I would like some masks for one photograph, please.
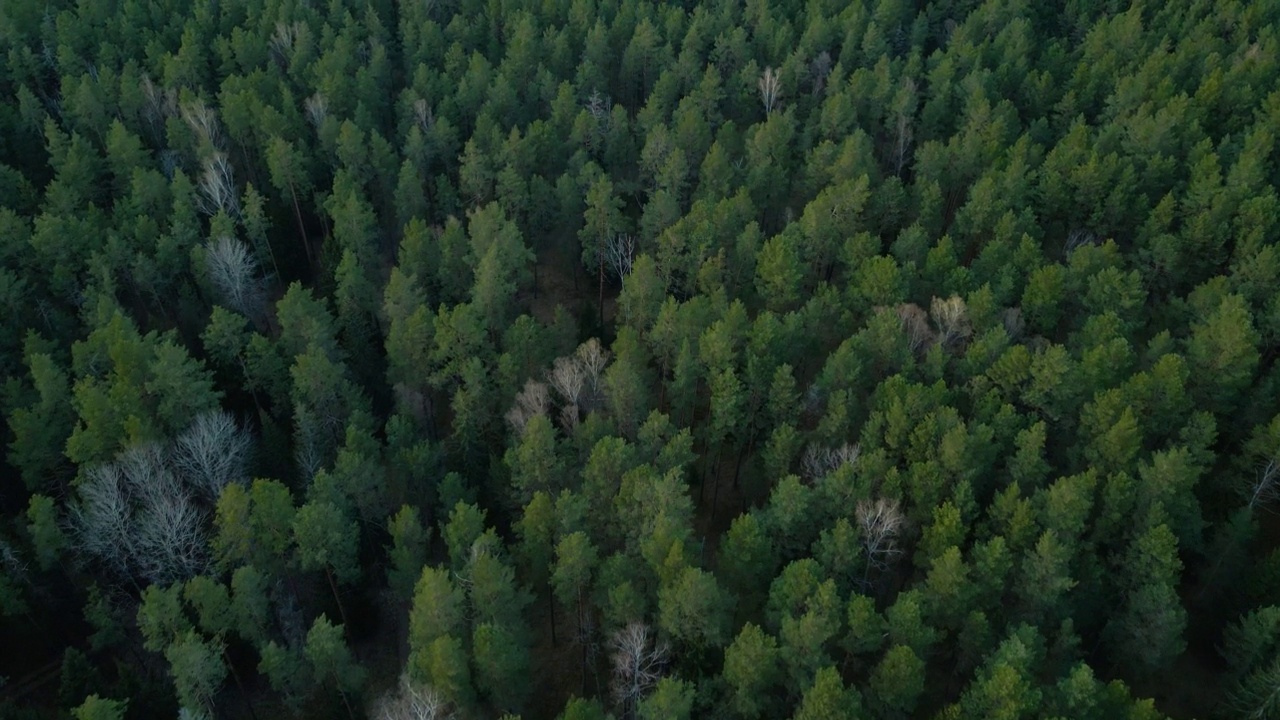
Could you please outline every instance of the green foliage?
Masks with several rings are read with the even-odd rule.
[[[352,693],[362,686],[365,670],[355,662],[343,636],[343,626],[330,624],[326,616],[321,615],[313,624],[306,636],[304,654],[311,667],[317,685],[328,685],[332,682],[342,693]]]
[[[408,599],[412,597],[414,587],[425,563],[427,546],[430,536],[430,530],[423,527],[416,508],[406,505],[389,520],[389,532],[392,542],[388,555],[391,563],[388,572],[388,583],[392,591],[401,598]]]
[[[73,716],[77,720],[123,720],[128,706],[128,700],[116,700],[104,699],[95,694],[87,697],[84,702],[71,711]]]
[[[355,522],[346,520],[341,510],[330,502],[307,503],[298,509],[293,525],[298,561],[304,570],[320,570],[331,571],[341,582],[352,582],[360,576],[360,569],[357,556],[359,528]]]
[[[220,642],[203,639],[195,632],[186,632],[165,649],[165,656],[169,663],[179,702],[184,707],[198,711],[209,706],[228,672]]]
[[[0,532],[0,637],[53,639],[85,617],[93,662],[68,650],[58,708],[43,694],[14,694],[16,715],[123,716],[172,716],[173,699],[129,646],[167,655],[182,709],[196,717],[239,713],[219,689],[233,668],[258,709],[296,717],[387,710],[371,696],[402,671],[395,644],[378,641],[412,599],[401,702],[443,701],[436,713],[478,717],[522,710],[573,718],[714,717],[1159,718],[1159,707],[1188,716],[1275,714],[1274,603],[1280,567],[1264,512],[1280,497],[1277,343],[1280,339],[1277,46],[1275,3],[911,3],[271,3],[256,14],[239,3],[8,2],[0,10],[5,60],[0,76],[0,393],[8,428],[5,461],[25,489],[6,494]],[[184,505],[195,454],[175,451],[195,416],[223,409],[258,438],[236,482]],[[672,650],[630,695],[608,676],[613,629],[651,622]],[[117,553],[191,556],[182,584],[138,587],[141,576],[100,560],[104,536]],[[139,446],[163,449],[149,469],[116,473]],[[201,451],[205,465],[241,459],[216,441]],[[1193,689],[1173,687],[1187,666],[1204,670]],[[37,672],[18,657],[13,679]]]

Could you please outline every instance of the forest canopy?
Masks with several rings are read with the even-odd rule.
[[[0,346],[0,720],[195,718],[757,720],[1280,718],[1280,162],[1280,4],[1263,0],[1194,3],[761,0],[667,3],[648,0],[5,0],[0,5]]]

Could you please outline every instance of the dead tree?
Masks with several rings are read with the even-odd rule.
[[[310,480],[332,460],[336,438],[334,424],[326,421],[301,403],[294,404],[295,429],[295,449],[294,460],[299,472],[303,478]]]
[[[428,686],[414,682],[406,674],[401,677],[398,687],[384,695],[376,704],[371,716],[377,720],[451,720],[456,717],[449,704],[439,692]]]
[[[846,465],[854,465],[860,457],[860,445],[847,443],[837,448],[825,448],[814,445],[808,445],[802,457],[802,470],[806,476],[812,480],[820,479],[829,475],[836,470]]]
[[[203,171],[199,178],[199,193],[197,201],[200,210],[207,215],[214,215],[221,211],[237,221],[240,217],[239,197],[234,178],[234,170],[226,154],[220,151],[213,151],[205,158]]]
[[[413,105],[415,118],[419,129],[425,133],[430,131],[435,123],[433,111],[426,99],[418,98]]]
[[[766,67],[758,82],[758,86],[763,104],[766,114],[772,113],[777,104],[781,89],[779,75],[770,67]]]
[[[635,238],[629,234],[617,234],[605,245],[605,258],[610,268],[617,277],[620,283],[625,283],[625,279],[631,272],[633,265],[635,253]]]
[[[1249,488],[1249,500],[1247,506],[1251,511],[1258,507],[1264,507],[1280,500],[1280,462],[1274,455],[1259,472],[1256,479]]]
[[[563,402],[561,413],[561,424],[567,432],[576,427],[580,405],[586,381],[585,369],[576,356],[568,356],[555,359],[552,369],[547,376],[548,383],[560,396]]]
[[[539,415],[546,415],[550,406],[550,394],[546,384],[530,379],[516,396],[514,405],[507,412],[504,417],[511,425],[517,435],[522,435],[529,420]]]
[[[128,575],[133,555],[131,526],[132,510],[127,482],[119,467],[113,463],[88,468],[76,489],[76,499],[70,506],[70,520],[73,536],[79,550],[106,563],[109,568],[120,575]]]
[[[317,131],[327,118],[328,107],[327,100],[322,93],[316,93],[305,99],[304,106],[305,113],[309,121]]]
[[[814,59],[810,65],[810,72],[812,80],[812,95],[816,97],[822,94],[825,89],[827,80],[832,69],[832,59],[829,51],[823,51]]]
[[[141,82],[142,93],[145,101],[143,107],[143,117],[152,135],[158,140],[164,139],[165,133],[165,126],[167,119],[179,115],[177,95],[172,89],[157,87],[150,77],[144,76]],[[169,172],[166,176],[171,177],[173,173]]]
[[[280,21],[275,25],[275,30],[269,43],[269,48],[275,56],[276,63],[283,69],[290,67],[294,48],[305,27],[302,22],[298,21],[291,23]]]
[[[210,500],[215,500],[227,484],[246,481],[252,446],[252,437],[248,430],[238,424],[230,413],[217,410],[200,414],[174,443],[173,462],[185,482]]]
[[[931,346],[934,340],[934,334],[929,325],[927,313],[921,308],[913,303],[905,303],[897,306],[896,310],[902,328],[908,339],[909,347],[913,353],[919,353]]]
[[[608,364],[611,354],[607,349],[603,348],[598,338],[591,338],[580,345],[576,352],[576,357],[583,367],[587,383],[591,390],[591,399],[593,403],[599,400],[601,392],[600,384],[603,373]]]
[[[917,86],[913,79],[905,77],[903,84],[894,100],[893,111],[894,127],[895,131],[893,152],[895,165],[895,174],[901,176],[906,165],[912,144],[913,136],[913,121],[918,101]]]
[[[669,652],[666,644],[656,639],[650,628],[642,622],[632,622],[626,626],[616,631],[610,639],[612,674],[612,692],[614,700],[622,710],[624,717],[633,717],[637,705],[662,677],[668,661]]]
[[[867,558],[867,572],[863,574],[865,583],[872,568],[883,573],[902,552],[895,543],[905,524],[905,518],[900,509],[897,501],[880,498],[874,501],[868,500],[861,501],[856,505],[855,517],[861,532],[863,548]]]
[[[261,317],[265,300],[265,290],[256,259],[245,244],[229,236],[223,235],[210,242],[205,251],[206,269],[211,283],[225,305],[256,322]]]
[[[140,575],[155,583],[167,583],[188,578],[207,568],[207,537],[204,512],[193,502],[188,489],[181,484],[168,465],[167,447],[152,443],[130,448],[119,455],[115,461],[88,469],[77,489],[70,513],[73,536],[80,551],[104,562],[116,573],[125,577]]]
[[[223,147],[220,128],[215,110],[207,106],[202,99],[197,98],[181,105],[181,114],[184,121],[200,141],[202,146],[215,150],[219,150]]]
[[[167,584],[176,580],[183,580],[199,574],[207,567],[207,551],[208,539],[205,527],[205,513],[196,506],[188,495],[175,487],[174,491],[149,495],[137,517],[135,550],[138,568],[142,575],[154,583]]]
[[[967,307],[963,299],[954,295],[948,299],[933,298],[930,311],[937,333],[938,342],[945,347],[952,347],[967,339],[972,334],[972,328],[967,315]]]

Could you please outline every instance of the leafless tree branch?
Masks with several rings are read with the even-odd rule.
[[[327,99],[320,93],[316,93],[306,99],[304,103],[304,108],[306,116],[314,128],[318,130],[327,117],[328,107]]]
[[[215,150],[223,147],[220,127],[216,111],[205,104],[202,99],[197,98],[182,104],[181,113],[183,119],[200,140],[202,144]]]
[[[199,415],[175,442],[174,463],[186,482],[211,500],[216,499],[227,484],[246,481],[253,438],[247,429],[238,425],[230,413],[217,410]]]
[[[661,680],[668,661],[669,651],[665,643],[657,640],[648,626],[641,622],[632,622],[612,635],[609,645],[612,665],[612,692],[615,700],[628,716],[632,714],[636,705]]]
[[[766,67],[758,82],[758,86],[763,104],[766,114],[773,112],[777,104],[781,89],[779,77],[772,67]]]
[[[220,211],[224,211],[233,219],[239,220],[240,216],[239,196],[236,189],[234,170],[226,154],[220,151],[213,151],[205,160],[203,171],[200,176],[199,183],[200,194],[197,199],[201,211],[208,215],[213,215]]]
[[[897,306],[896,311],[900,321],[902,329],[907,336],[910,348],[913,353],[919,353],[931,346],[935,339],[934,334],[929,325],[927,313],[921,308],[913,303],[905,303]]]
[[[546,415],[550,407],[550,393],[546,384],[530,379],[516,396],[515,403],[504,416],[511,425],[517,435],[521,435],[529,420],[538,415]]]
[[[229,236],[223,235],[210,242],[206,249],[206,267],[210,281],[227,307],[255,320],[261,315],[265,299],[265,290],[257,260],[245,244]]]
[[[930,313],[937,329],[937,340],[945,347],[952,347],[966,340],[972,334],[972,328],[967,315],[967,306],[962,298],[954,296],[944,300],[936,297],[932,300]]]
[[[1247,507],[1252,510],[1260,506],[1266,506],[1274,503],[1280,499],[1280,461],[1274,455],[1259,472],[1256,480],[1251,486],[1249,499]]]
[[[407,675],[403,675],[397,688],[387,693],[376,703],[372,716],[376,720],[451,720],[457,716],[442,695],[433,688],[411,681]]]
[[[905,518],[900,509],[897,501],[880,498],[874,501],[868,500],[860,501],[856,507],[855,516],[862,535],[862,539],[869,565],[883,571],[901,552],[896,543],[897,537],[905,525]]]
[[[584,370],[587,382],[591,390],[593,401],[599,397],[600,391],[600,382],[604,371],[611,357],[611,353],[603,347],[597,338],[591,338],[580,345],[575,353]]]
[[[625,279],[631,272],[635,254],[635,238],[629,234],[618,234],[611,238],[605,245],[606,260],[611,269],[618,278],[620,282],[625,283]]]
[[[845,465],[854,465],[860,457],[860,445],[847,443],[837,448],[824,448],[814,445],[808,445],[802,457],[802,469],[806,476],[814,480],[825,477]]]

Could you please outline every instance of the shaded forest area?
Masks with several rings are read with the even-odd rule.
[[[0,401],[5,419],[0,492],[0,719],[377,718],[964,720],[1280,717],[1280,209],[1276,135],[1280,122],[1280,3],[954,0],[652,2],[648,0],[3,0],[0,12]]]

